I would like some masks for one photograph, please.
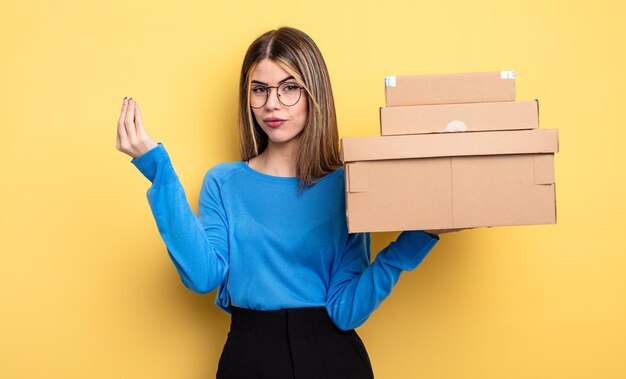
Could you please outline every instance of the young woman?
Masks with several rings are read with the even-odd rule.
[[[163,144],[154,142],[144,130],[138,103],[125,97],[119,120],[117,149],[133,157],[131,161],[151,183],[147,196],[161,236],[185,286],[199,294],[217,289],[216,305],[232,315],[231,326],[218,366],[217,378],[372,378],[373,372],[366,349],[355,331],[390,293],[402,271],[414,269],[438,241],[438,236],[424,231],[405,231],[370,263],[370,234],[364,233],[348,234],[345,216],[344,172],[339,159],[338,136],[334,104],[328,72],[320,51],[310,37],[296,29],[285,27],[262,34],[249,47],[242,66],[239,90],[239,130],[242,161],[218,164],[206,173],[201,189],[197,217],[192,211]]]

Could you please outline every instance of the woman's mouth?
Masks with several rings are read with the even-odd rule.
[[[278,127],[284,123],[285,121],[284,119],[274,118],[268,118],[264,119],[265,123],[270,127],[274,128]]]

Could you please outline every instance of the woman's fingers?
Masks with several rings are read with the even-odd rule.
[[[141,134],[145,132],[143,127],[143,123],[141,113],[139,107],[139,106],[136,102],[135,104],[135,122],[137,130],[138,133]]]
[[[125,115],[126,112],[128,99],[125,97],[123,100],[119,119],[118,120],[118,125],[122,125],[124,121]]]
[[[141,156],[146,152],[157,146],[157,144],[145,131],[141,114],[138,104],[133,100],[124,98],[122,109],[118,122],[117,149],[129,155],[134,158]]]
[[[455,228],[453,229],[444,229],[428,230],[424,230],[426,233],[439,235],[440,234],[456,232],[467,229],[473,229],[471,228]]]
[[[128,101],[124,123],[127,135],[130,140],[131,144],[136,142],[136,129],[134,117],[135,117],[135,113],[134,108],[135,108],[133,99],[131,97]]]
[[[127,135],[124,123],[127,106],[127,102],[128,102],[127,98],[124,98],[120,115],[118,122],[117,128],[118,144],[118,151],[122,146],[122,142],[125,142],[127,138]]]
[[[158,144],[148,135],[148,134],[145,130],[143,125],[143,121],[140,109],[138,103],[135,103],[135,121],[137,128],[138,137],[142,146],[141,148],[142,150],[141,152],[142,154],[150,150]]]
[[[116,134],[116,146],[117,150],[120,150],[121,146],[121,143],[119,131],[119,125],[118,127],[118,132]]]

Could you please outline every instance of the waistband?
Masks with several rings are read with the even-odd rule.
[[[277,333],[302,334],[307,334],[326,329],[336,329],[336,327],[328,315],[325,307],[290,308],[286,309],[267,311],[261,311],[242,308],[231,306],[231,330],[235,330],[257,335],[276,335]]]

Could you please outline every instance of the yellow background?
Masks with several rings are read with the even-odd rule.
[[[235,128],[237,79],[243,55],[250,42],[262,32],[285,24],[303,29],[318,43],[328,65],[336,97],[341,137],[378,135],[378,107],[384,106],[384,75],[517,70],[517,99],[539,99],[541,128],[559,128],[560,151],[556,156],[558,225],[485,228],[446,235],[416,271],[404,273],[393,293],[358,331],[367,346],[378,378],[626,378],[626,255],[624,182],[624,45],[626,8],[621,1],[390,1],[386,2],[204,1],[1,1],[0,6],[0,207],[2,262],[0,266],[0,378],[213,378],[228,328],[229,316],[214,305],[214,295],[193,294],[182,285],[155,226],[145,195],[149,183],[130,162],[131,158],[115,150],[116,124],[123,96],[132,96],[141,104],[146,130],[167,147],[194,211],[203,174],[218,162],[239,159]],[[395,233],[374,235],[374,253],[396,237]]]

